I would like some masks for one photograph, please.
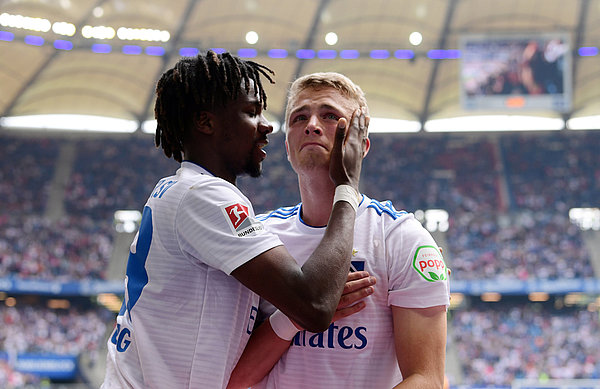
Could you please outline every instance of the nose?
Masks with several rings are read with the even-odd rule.
[[[266,134],[269,134],[273,132],[273,127],[271,123],[261,114],[261,119],[259,125],[259,131]]]
[[[305,130],[305,134],[308,135],[312,132],[313,132],[318,135],[322,135],[322,130],[317,116],[315,115],[311,115],[306,125]]]

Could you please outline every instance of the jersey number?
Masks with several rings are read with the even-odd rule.
[[[128,260],[126,273],[127,277],[127,293],[120,310],[119,315],[123,315],[127,312],[131,320],[131,311],[141,295],[143,289],[148,282],[148,275],[145,266],[151,243],[153,231],[152,220],[152,211],[150,207],[145,206],[143,212],[135,248],[135,252],[130,252]],[[131,330],[118,324],[110,341],[117,346],[117,351],[121,352],[125,351],[131,342],[129,338],[131,334]]]

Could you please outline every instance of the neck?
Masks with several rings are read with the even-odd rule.
[[[217,177],[221,178],[229,182],[234,185],[236,185],[236,175],[232,174],[220,164],[218,162],[217,156],[210,153],[210,151],[205,153],[191,152],[184,152],[184,160],[187,160],[201,166]]]
[[[327,225],[333,206],[333,200],[335,192],[335,185],[330,179],[328,171],[317,173],[313,171],[308,174],[299,174],[298,178],[302,203],[302,218],[305,223],[311,226],[317,227]]]

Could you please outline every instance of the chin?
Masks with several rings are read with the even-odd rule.
[[[250,177],[252,177],[256,178],[261,176],[262,174],[262,165],[260,164],[256,165],[247,167],[246,172]]]
[[[302,170],[316,170],[324,168],[328,170],[330,162],[329,159],[316,157],[309,158],[305,158],[295,164]]]

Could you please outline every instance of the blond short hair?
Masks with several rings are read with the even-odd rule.
[[[319,72],[302,76],[294,81],[291,86],[288,93],[288,99],[285,116],[285,123],[287,124],[289,119],[291,106],[300,92],[306,89],[312,88],[316,89],[331,88],[336,90],[346,97],[356,102],[359,107],[365,107],[368,115],[368,107],[366,98],[362,89],[346,76],[342,74],[334,72]]]

